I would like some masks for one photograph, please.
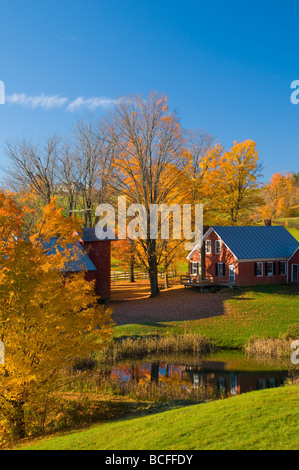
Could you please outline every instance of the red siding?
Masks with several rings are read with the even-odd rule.
[[[270,284],[283,284],[287,283],[287,275],[279,275],[278,261],[273,261],[276,265],[276,274],[272,275],[273,276],[266,275],[265,268],[265,261],[259,260],[259,261],[263,262],[263,276],[256,277],[255,272],[255,261],[245,262],[239,262],[239,278],[238,285],[243,286],[249,285]]]
[[[289,270],[288,275],[279,275],[278,260],[274,261],[276,269],[274,275],[266,275],[265,264],[267,260],[258,260],[259,262],[263,262],[263,275],[259,277],[255,275],[255,261],[245,261],[238,262],[236,258],[226,245],[221,241],[221,254],[216,254],[215,242],[220,239],[213,230],[206,240],[211,240],[211,254],[207,254],[205,249],[205,276],[209,277],[213,277],[216,282],[220,282],[229,283],[229,265],[234,264],[235,266],[235,284],[241,286],[264,284],[284,284],[291,281],[291,264],[299,264],[299,250],[297,251],[289,262]],[[224,263],[225,267],[225,276],[216,276],[216,263]],[[195,251],[190,259],[190,262],[199,262],[199,250]],[[286,274],[287,272],[287,261],[286,263]],[[281,261],[286,261],[282,259]]]
[[[96,294],[102,298],[100,299],[106,300],[110,299],[111,291],[111,241],[93,241],[91,242],[84,242],[84,248],[86,252],[97,269],[96,274]]]
[[[292,264],[297,264],[299,268],[299,248],[290,259],[288,265],[289,263],[288,272],[289,283],[291,283],[291,274]]]
[[[215,243],[216,245],[216,240],[220,240],[220,239],[213,230],[212,232],[207,238],[207,240],[211,240],[211,254],[207,254],[205,249],[205,276],[212,276],[215,280],[223,282],[229,282],[229,265],[234,263],[235,267],[236,283],[238,282],[238,274],[239,276],[238,267],[238,263],[235,257],[225,244],[221,241],[221,253],[216,255],[216,250]],[[216,276],[216,272],[215,267],[216,263],[225,263],[225,276]]]

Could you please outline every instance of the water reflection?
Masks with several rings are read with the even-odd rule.
[[[172,363],[159,361],[127,364],[119,364],[111,369],[111,376],[126,383],[133,381],[137,383],[145,380],[156,384],[163,383],[165,379],[169,382],[181,383],[183,387],[188,387],[194,389],[202,387],[214,387],[219,392],[230,396],[261,389],[279,387],[290,375],[290,371],[285,367],[281,365],[264,365],[255,361],[252,361],[242,356],[228,360],[219,360],[211,359],[196,361],[196,364],[186,362]]]

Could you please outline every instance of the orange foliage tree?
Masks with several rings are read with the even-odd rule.
[[[95,295],[93,285],[85,280],[84,272],[66,276],[63,272],[68,264],[76,258],[73,233],[80,230],[79,223],[71,218],[66,219],[53,200],[44,208],[40,217],[30,219],[30,229],[25,237],[23,231],[28,219],[28,208],[21,204],[17,204],[12,196],[0,192],[0,337],[5,346],[5,361],[0,367],[0,428],[6,437],[12,430],[16,437],[26,436],[28,418],[37,399],[39,404],[55,389],[57,379],[62,370],[72,365],[76,358],[86,357],[93,351],[100,350],[111,336],[113,328],[110,312],[100,306]]]
[[[299,202],[299,197],[298,186],[296,182],[296,176],[290,173],[285,175],[279,172],[272,175],[270,182],[263,187],[261,195],[263,199],[264,204],[259,212],[261,217],[265,219],[272,219],[276,217],[288,217],[290,214],[291,206]]]

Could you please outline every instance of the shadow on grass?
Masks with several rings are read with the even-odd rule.
[[[194,288],[186,289],[178,287],[161,292],[156,297],[152,298],[133,299],[124,301],[116,300],[112,301],[110,305],[113,310],[112,318],[117,325],[132,325],[137,324],[154,328],[168,328],[162,323],[188,321],[205,319],[222,316],[227,312],[227,301],[247,302],[258,299],[260,295],[294,296],[299,294],[299,287],[287,285],[261,285],[257,286],[245,287],[234,289],[223,289],[216,293],[201,293],[198,289]]]

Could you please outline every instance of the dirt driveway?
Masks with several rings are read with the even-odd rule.
[[[224,291],[216,293],[200,293],[199,289],[193,288],[185,288],[180,285],[174,285],[169,289],[165,290],[161,290],[160,294],[154,298],[149,298],[150,292],[148,281],[138,281],[133,284],[126,282],[112,284],[112,293],[111,300],[109,304],[113,309],[113,319],[117,325],[125,324],[144,323],[152,323],[158,321],[169,321],[192,320],[206,318],[225,314],[224,301],[232,296],[229,291]]]

